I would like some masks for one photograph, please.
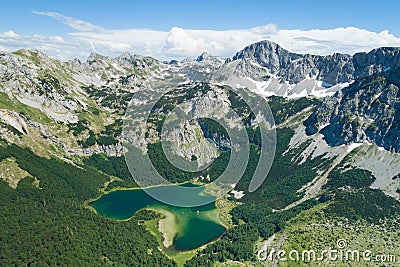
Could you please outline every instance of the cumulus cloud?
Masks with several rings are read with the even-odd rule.
[[[50,36],[49,39],[50,40],[55,43],[65,43],[64,39],[62,37],[58,36]]]
[[[11,38],[13,39],[20,38],[20,35],[15,33],[15,32],[11,30],[0,34],[0,37],[7,38]]]
[[[374,48],[385,46],[400,46],[400,38],[394,36],[387,31],[382,31],[381,33],[377,33],[353,27],[349,27],[345,28],[339,28],[327,30],[320,30],[318,29],[305,31],[299,30],[279,30],[278,34],[274,35],[270,40],[275,41],[291,51],[301,53],[307,53],[327,55],[336,52],[352,54],[362,51],[368,51]]]
[[[78,50],[85,49],[86,45],[70,42],[66,42],[63,37],[59,36],[45,36],[37,34],[32,35],[28,35],[10,34],[10,32],[0,33],[0,50],[3,51],[10,52],[15,51],[21,49],[34,49],[43,51],[50,55],[60,59],[65,60],[73,58],[78,56],[82,58],[87,57],[88,50],[83,54]]]
[[[75,57],[85,59],[92,51],[111,56],[116,56],[126,51],[142,55],[149,55],[161,60],[180,59],[188,57],[195,57],[206,51],[211,54],[223,57],[230,57],[249,44],[263,40],[272,40],[291,52],[327,55],[337,52],[351,54],[368,51],[374,48],[385,46],[400,46],[400,39],[386,31],[378,33],[352,27],[324,30],[316,29],[312,30],[280,29],[274,24],[269,24],[247,29],[227,30],[223,31],[211,30],[195,30],[173,27],[168,31],[160,31],[145,29],[123,29],[109,30],[91,23],[52,12],[35,12],[35,14],[50,17],[63,23],[73,29],[70,33],[60,36],[44,36],[38,35],[26,36],[20,35],[11,30],[0,34],[0,49],[10,51],[22,48],[35,49],[40,49],[49,54],[66,61]]]
[[[256,34],[263,35],[267,35],[276,34],[278,30],[277,31],[277,26],[274,24],[271,23],[266,25],[260,26],[258,26],[250,29],[250,31]]]
[[[202,37],[198,38],[191,36],[181,28],[173,27],[168,34],[166,38],[164,46],[164,50],[170,55],[180,56],[183,55],[192,55],[197,52],[205,50],[205,43]]]

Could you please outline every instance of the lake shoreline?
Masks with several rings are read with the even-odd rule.
[[[221,220],[224,216],[220,217],[221,209],[221,205],[217,205],[217,201],[214,196],[214,203],[208,206],[190,207],[180,207],[170,206],[160,202],[148,195],[145,188],[136,187],[126,188],[115,187],[107,191],[105,187],[99,190],[99,195],[94,198],[85,201],[85,206],[99,215],[120,221],[128,221],[134,219],[136,213],[140,210],[149,210],[159,214],[156,219],[151,222],[147,223],[139,221],[138,223],[146,225],[146,230],[152,232],[158,241],[160,250],[170,257],[179,261],[181,266],[184,262],[192,257],[196,251],[203,249],[208,245],[219,240],[223,232],[230,228],[229,220]],[[191,181],[172,185],[177,186],[186,184],[197,185],[205,185],[197,181],[196,184]],[[198,197],[213,196],[207,193],[199,193]],[[124,217],[124,206],[128,212],[127,217]],[[149,188],[168,186],[169,185],[161,185],[159,186],[147,187]],[[190,198],[194,194],[190,194],[183,197]],[[128,211],[133,209],[136,210],[135,214]],[[205,189],[199,188],[199,192]]]
[[[97,200],[103,196],[116,191],[120,191],[139,190],[143,190],[157,187],[162,186],[170,186],[175,185],[177,186],[187,184],[191,184],[201,186],[206,185],[206,183],[202,183],[197,181],[186,181],[188,182],[183,182],[174,184],[174,183],[156,185],[145,187],[139,187],[141,186],[133,187],[115,187],[107,191],[107,187],[99,188],[99,195],[93,198],[91,198],[85,201],[86,202],[88,203],[93,202]],[[107,182],[111,183],[111,180]],[[117,180],[118,179],[114,179],[113,181]],[[109,185],[108,183],[107,186]]]
[[[160,233],[162,238],[161,243],[162,243],[164,248],[167,249],[172,247],[174,238],[178,232],[179,229],[177,220],[178,220],[177,216],[175,215],[171,212],[165,209],[152,207],[150,208],[143,208],[145,209],[154,211],[163,215],[164,217],[159,219],[157,224],[158,226],[158,230]]]

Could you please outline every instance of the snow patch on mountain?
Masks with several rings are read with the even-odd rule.
[[[347,152],[351,152],[352,151],[358,147],[364,144],[362,143],[353,143],[349,145],[347,149]]]
[[[281,79],[273,77],[268,79],[267,81],[257,81],[249,77],[245,77],[231,76],[226,80],[222,83],[230,86],[238,88],[240,87],[247,88],[251,91],[265,97],[274,96],[279,96],[291,99],[299,98],[304,97],[310,97],[322,98],[334,95],[338,91],[348,86],[351,83],[344,83],[338,84],[329,88],[322,87],[322,82],[314,78],[307,78],[296,84],[290,84],[287,82],[281,82]]]

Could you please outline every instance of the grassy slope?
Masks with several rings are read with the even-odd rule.
[[[370,250],[375,254],[380,253],[400,255],[400,249],[397,244],[400,233],[396,221],[388,222],[385,226],[379,225],[374,226],[362,220],[356,222],[337,217],[327,216],[324,211],[328,206],[328,204],[321,204],[309,210],[304,211],[289,222],[285,230],[277,235],[275,240],[279,240],[284,235],[288,236],[283,244],[282,249],[289,251],[294,249],[300,251],[307,249],[313,249],[317,251],[321,251],[330,247],[333,249],[337,248],[336,240],[345,239],[348,245],[348,249],[361,251]],[[319,263],[312,263],[316,266],[350,266],[345,262],[330,262],[326,260]],[[303,262],[280,262],[279,266],[309,266],[311,263]],[[362,266],[376,266],[377,263],[362,262]]]

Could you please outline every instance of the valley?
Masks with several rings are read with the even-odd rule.
[[[398,255],[396,226],[400,217],[400,173],[399,140],[400,97],[399,48],[384,47],[352,55],[336,54],[326,56],[293,53],[266,39],[245,47],[230,58],[220,58],[204,53],[198,58],[169,62],[127,53],[115,58],[92,53],[86,61],[74,60],[63,62],[38,51],[24,50],[0,54],[0,230],[0,265],[9,266],[235,266],[306,266],[307,263],[264,262],[257,259],[257,252],[268,241],[269,246],[291,250],[335,246],[337,239],[345,239],[351,248]],[[236,161],[223,183],[217,183],[237,151],[248,151],[246,162]],[[253,178],[260,163],[266,165],[265,179],[253,190]],[[163,130],[163,124],[174,120],[173,112],[179,112],[191,119]],[[234,143],[234,138],[226,128],[238,129],[247,136],[246,142]],[[169,206],[145,191],[150,190],[168,203],[187,203],[186,207]],[[176,188],[184,184],[194,190],[180,195]],[[322,261],[320,266],[347,266],[346,262],[338,263]],[[264,102],[268,104],[265,113],[252,111],[253,106],[263,107]],[[168,142],[173,144],[165,156],[163,145]],[[184,159],[189,162],[186,170],[178,165]],[[260,123],[260,118],[269,118],[267,126]],[[147,157],[153,168],[144,168]],[[154,186],[154,178],[165,179]],[[263,154],[263,144],[267,144],[267,154]],[[153,104],[146,117],[146,107]],[[262,133],[265,129],[268,134],[265,140]]]

